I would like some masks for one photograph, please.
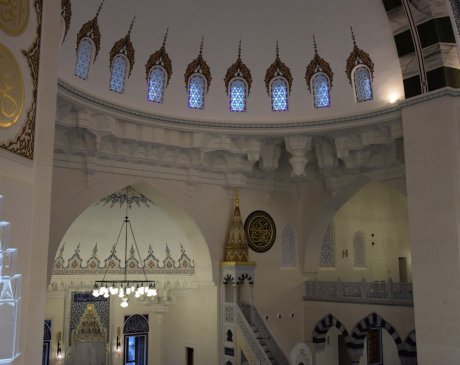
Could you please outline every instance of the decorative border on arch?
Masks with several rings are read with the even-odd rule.
[[[212,78],[210,68],[204,59],[202,54],[203,52],[204,40],[204,36],[201,41],[199,55],[187,66],[186,71],[184,75],[185,83],[185,87],[188,91],[189,81],[193,74],[199,74],[203,76],[206,80],[206,91],[208,93]]]
[[[247,93],[249,95],[252,83],[252,78],[250,70],[243,62],[241,56],[241,40],[238,48],[238,53],[237,60],[227,70],[224,80],[227,95],[229,92],[229,86],[231,81],[235,78],[239,77],[245,80],[248,88]]]
[[[347,347],[355,352],[362,354],[364,347],[364,343],[369,330],[373,328],[381,328],[386,330],[392,337],[398,349],[398,353],[400,357],[403,352],[404,348],[404,344],[399,334],[396,330],[391,324],[374,312],[367,317],[361,320],[355,327],[347,343]]]
[[[27,117],[25,122],[20,131],[16,137],[1,144],[0,147],[4,149],[29,159],[33,161],[34,152],[35,130],[38,87],[40,53],[41,35],[43,0],[34,0],[34,6],[37,20],[36,37],[32,44],[28,50],[22,50],[23,55],[26,57],[28,64],[33,85],[32,92],[32,101],[27,113]]]
[[[306,67],[305,79],[307,83],[308,90],[312,93],[311,81],[314,75],[318,73],[323,73],[329,78],[330,88],[332,88],[333,84],[334,73],[329,63],[319,56],[317,49],[317,43],[314,37],[314,56],[310,63]]]
[[[111,72],[112,70],[113,62],[116,56],[120,54],[125,56],[129,62],[129,72],[127,76],[130,77],[135,61],[135,50],[131,41],[131,34],[133,26],[135,21],[135,16],[131,23],[127,34],[122,38],[116,42],[114,44],[110,52],[109,59],[110,60],[109,67]]]
[[[63,17],[65,28],[62,42],[63,44],[65,40],[69,30],[72,16],[72,13],[71,0],[61,0],[61,16]]]
[[[264,79],[268,95],[270,92],[270,87],[272,80],[276,77],[280,76],[284,78],[287,82],[289,88],[288,90],[290,94],[292,88],[293,78],[289,67],[284,64],[281,60],[279,56],[279,47],[277,41],[276,46],[276,53],[275,60],[269,67],[266,71],[265,79]]]
[[[172,69],[172,62],[166,50],[166,44],[168,33],[168,29],[164,36],[163,42],[161,48],[152,54],[150,56],[145,66],[146,74],[146,80],[149,80],[150,71],[156,66],[160,66],[166,71],[167,77],[165,86],[167,87],[171,78],[173,72]]]
[[[324,349],[326,341],[326,335],[330,328],[334,327],[337,328],[340,333],[348,340],[349,335],[347,330],[343,324],[335,317],[331,314],[328,314],[319,321],[317,323],[313,331],[312,341],[316,346],[316,350],[319,351],[325,350]]]
[[[357,66],[361,65],[365,65],[369,70],[372,79],[374,79],[374,63],[367,52],[358,47],[356,41],[355,36],[352,28],[351,31],[353,43],[353,49],[349,56],[347,60],[346,67],[345,71],[349,80],[351,86],[353,85],[352,78],[353,71]]]
[[[104,0],[102,0],[98,8],[96,15],[82,26],[77,35],[76,46],[76,51],[78,55],[78,49],[83,38],[88,37],[93,41],[95,48],[95,54],[93,59],[93,63],[94,63],[100,50],[101,34],[98,23],[98,17],[101,11],[102,7],[104,3]]]
[[[417,363],[417,350],[416,337],[416,333],[415,329],[408,334],[404,342],[403,348],[399,353],[402,363],[402,365],[416,365]]]

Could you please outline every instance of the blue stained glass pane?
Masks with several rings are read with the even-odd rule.
[[[204,102],[205,82],[202,76],[198,75],[193,75],[189,81],[188,104],[188,108],[198,109],[202,109],[204,106]]]
[[[272,107],[272,111],[287,111],[288,107],[288,95],[287,84],[285,80],[278,78],[273,81],[271,89]]]
[[[320,108],[329,107],[330,105],[329,81],[326,75],[322,73],[319,73],[314,76],[312,84],[313,86],[314,104],[316,108]]]
[[[126,74],[127,66],[127,62],[123,56],[119,55],[114,58],[112,66],[112,71],[110,83],[110,90],[120,93],[122,93],[124,89],[125,78]]]
[[[371,78],[369,70],[365,66],[360,66],[354,70],[354,84],[357,102],[361,102],[371,100],[373,99],[373,95]]]
[[[239,112],[244,112],[246,109],[246,85],[244,81],[240,79],[236,79],[231,82],[230,87],[230,111]]]
[[[92,56],[92,44],[91,40],[87,38],[83,38],[80,43],[78,50],[75,71],[75,75],[83,79],[87,79],[90,64]]]
[[[165,80],[165,73],[160,67],[156,67],[151,70],[149,78],[148,87],[148,100],[160,103],[163,101],[163,96]]]
[[[127,362],[134,362],[136,359],[135,352],[136,354],[135,343],[135,337],[133,336],[129,336],[128,338],[127,345],[128,343],[127,356]]]

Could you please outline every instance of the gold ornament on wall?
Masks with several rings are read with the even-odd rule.
[[[23,33],[28,23],[29,15],[29,0],[11,0],[5,1],[0,1],[0,28],[7,34],[11,36],[17,36]]]
[[[101,34],[98,23],[98,17],[104,4],[104,0],[102,0],[98,8],[96,15],[90,20],[84,24],[77,34],[76,49],[78,55],[78,49],[81,42],[85,37],[90,38],[94,42],[95,50],[95,54],[93,60],[93,64],[96,59],[100,49],[101,38]]]
[[[236,77],[241,77],[246,81],[248,88],[248,93],[249,95],[252,83],[252,78],[251,73],[248,67],[242,62],[241,55],[241,41],[240,39],[238,50],[238,54],[236,62],[231,66],[227,70],[226,77],[225,75],[224,81],[226,89],[227,95],[229,91],[229,86],[232,79]]]
[[[159,65],[163,67],[167,73],[166,86],[168,85],[172,75],[172,62],[166,50],[166,44],[168,33],[168,29],[164,36],[163,42],[161,48],[152,54],[149,58],[145,66],[146,74],[146,78],[148,82],[151,69],[155,66]]]
[[[357,65],[363,64],[363,65],[367,66],[370,72],[372,79],[374,78],[374,64],[368,53],[364,51],[357,46],[356,40],[352,27],[351,32],[353,43],[353,49],[349,56],[347,60],[346,69],[346,73],[349,80],[350,84],[352,84],[352,73],[354,69]]]
[[[279,48],[278,41],[276,41],[276,55],[275,60],[266,71],[265,79],[265,83],[267,91],[270,95],[270,84],[272,80],[276,77],[280,76],[284,78],[287,82],[289,87],[289,94],[292,88],[293,78],[289,68],[282,62],[279,56]]]
[[[7,47],[0,43],[0,127],[9,127],[15,124],[18,120],[22,112],[24,101],[24,86],[22,74],[19,66],[14,56]]]
[[[311,80],[315,74],[320,72],[326,74],[329,80],[331,88],[332,87],[334,74],[331,68],[329,63],[319,56],[317,48],[316,38],[313,36],[314,52],[314,57],[311,61],[306,68],[305,81],[306,79],[308,89],[311,93]]]
[[[122,54],[128,59],[129,63],[129,70],[128,77],[130,76],[135,62],[135,50],[131,41],[131,34],[136,17],[134,16],[129,28],[128,32],[125,37],[122,38],[115,43],[110,52],[110,70],[112,70],[113,61],[117,55]]]
[[[61,0],[61,15],[64,21],[65,28],[62,42],[63,44],[68,33],[70,26],[70,25],[72,14],[71,0]]]
[[[189,81],[192,75],[198,73],[204,76],[207,82],[207,86],[206,91],[209,91],[209,89],[212,78],[209,66],[204,59],[202,54],[204,45],[204,35],[201,41],[199,53],[198,57],[193,60],[187,67],[186,71],[184,75],[185,81],[185,88],[188,89]]]

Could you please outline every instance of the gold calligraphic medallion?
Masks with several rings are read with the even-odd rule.
[[[22,74],[14,56],[7,47],[0,43],[0,127],[9,127],[15,124],[20,116],[23,108],[24,100],[24,87]]]
[[[259,210],[251,213],[246,220],[244,226],[248,242],[249,247],[254,251],[260,253],[268,251],[273,245],[275,241],[276,235],[276,227],[274,222],[272,218],[268,213]]]
[[[0,0],[0,28],[7,34],[11,36],[16,36],[21,34],[25,29],[27,25],[29,17],[29,0]]]

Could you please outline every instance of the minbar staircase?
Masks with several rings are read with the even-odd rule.
[[[251,328],[254,335],[272,365],[289,365],[289,362],[265,323],[254,305],[246,304],[240,304],[240,309]]]

